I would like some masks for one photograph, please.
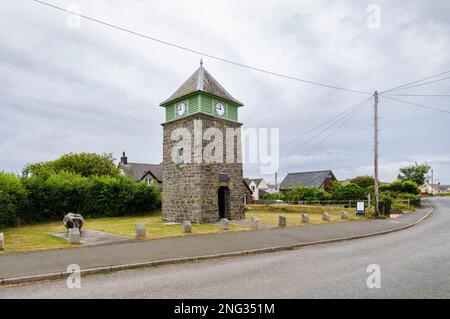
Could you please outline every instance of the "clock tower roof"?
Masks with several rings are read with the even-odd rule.
[[[183,84],[180,88],[173,93],[169,98],[159,104],[163,106],[173,101],[177,100],[185,96],[195,92],[204,92],[237,104],[239,106],[243,106],[243,103],[232,97],[211,75],[203,66],[203,62],[201,60],[200,66]]]

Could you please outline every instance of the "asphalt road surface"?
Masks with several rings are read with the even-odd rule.
[[[0,298],[450,298],[450,197],[446,198],[435,198],[431,201],[435,209],[432,215],[420,224],[409,229],[381,236],[332,244],[319,245],[298,250],[188,264],[166,266],[158,268],[125,271],[112,274],[86,276],[81,279],[81,288],[68,288],[65,280],[52,282],[0,288]],[[372,264],[380,265],[381,288],[368,288],[366,283],[368,278],[367,267]]]

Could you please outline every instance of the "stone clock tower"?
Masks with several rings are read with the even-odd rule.
[[[240,128],[242,124],[238,122],[238,108],[244,105],[234,98],[208,73],[200,61],[200,66],[184,83],[174,94],[160,104],[165,110],[166,117],[163,125],[163,180],[162,211],[163,221],[180,222],[187,220],[198,223],[215,222],[222,218],[235,219],[243,218],[244,210],[244,195],[242,191],[243,179],[243,173],[241,157],[241,141]]]

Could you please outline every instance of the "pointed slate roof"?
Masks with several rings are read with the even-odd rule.
[[[195,92],[201,91],[232,102],[238,104],[239,106],[243,106],[243,103],[237,100],[230,95],[211,75],[203,66],[202,61],[199,68],[185,81],[181,87],[172,94],[169,98],[162,102],[161,102],[160,106],[164,106],[168,103]]]

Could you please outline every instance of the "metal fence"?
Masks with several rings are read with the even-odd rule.
[[[362,200],[332,200],[310,201],[286,202],[285,203],[289,204],[309,206],[324,206],[331,207],[350,208],[357,207],[357,202],[364,202],[364,206],[367,207],[370,205],[373,205],[373,200],[370,201],[366,199]],[[253,202],[256,204],[278,204],[283,203],[279,201],[263,200],[257,200]],[[394,199],[393,202],[402,205],[410,206],[410,199]]]

